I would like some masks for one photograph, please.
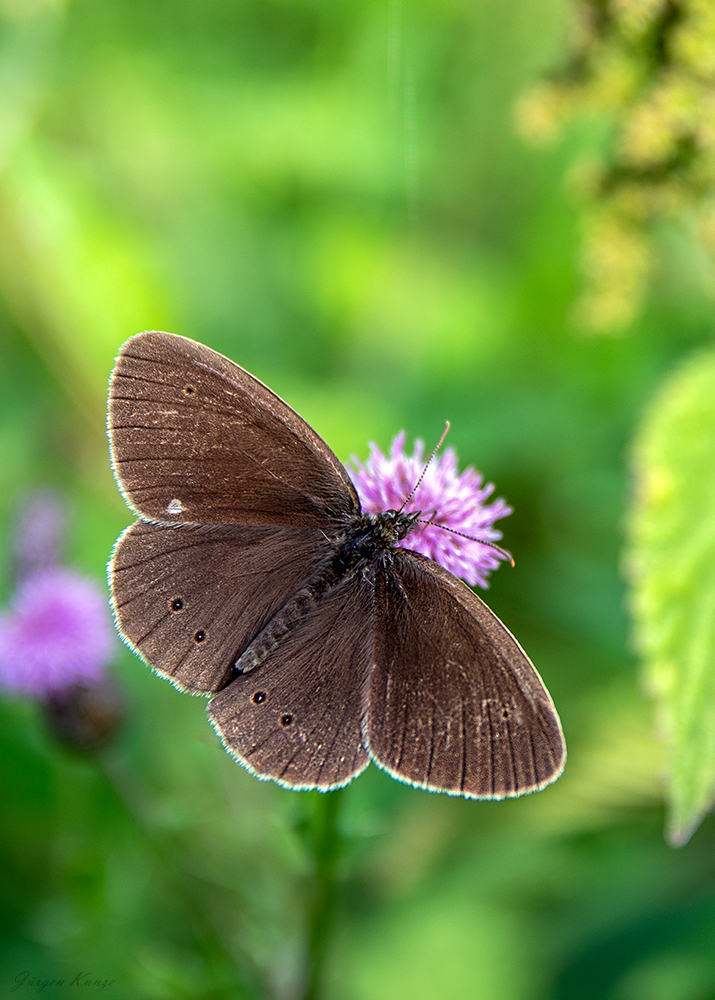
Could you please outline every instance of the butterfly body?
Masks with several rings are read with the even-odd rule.
[[[479,798],[501,798],[539,789],[555,779],[563,768],[565,750],[558,715],[535,669],[510,632],[469,588],[440,565],[400,544],[416,529],[417,511],[362,512],[352,480],[328,446],[300,416],[248,372],[202,345],[170,334],[151,332],[132,337],[122,348],[111,380],[108,425],[113,466],[120,489],[140,518],[119,537],[109,569],[115,617],[123,637],[154,669],[181,689],[209,696],[208,715],[227,749],[248,769],[293,788],[333,789],[349,781],[372,760],[399,779],[428,789]]]
[[[374,566],[379,562],[391,564],[391,551],[413,528],[419,517],[419,512],[407,514],[393,510],[374,514],[362,514],[350,519],[345,528],[333,541],[334,548],[332,557],[306,587],[288,601],[240,655],[233,665],[233,670],[224,677],[217,689],[225,687],[239,674],[249,673],[264,662],[269,654],[278,648],[282,639],[306,617],[317,611],[321,597],[348,577],[359,574],[367,586],[374,587]]]
[[[394,510],[372,514],[361,514],[350,519],[343,534],[338,540],[336,559],[337,566],[345,568],[345,572],[354,571],[362,572],[379,561],[391,563],[391,554],[396,545],[412,531],[420,516],[420,512],[403,513]]]

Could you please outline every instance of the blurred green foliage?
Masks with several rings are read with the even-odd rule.
[[[531,87],[518,102],[517,117],[523,135],[538,144],[552,140],[568,121],[589,122],[593,142],[571,172],[570,187],[582,205],[582,291],[573,314],[578,326],[597,333],[623,333],[642,310],[665,224],[691,243],[690,256],[697,259],[702,281],[713,291],[714,277],[712,254],[715,247],[715,8],[710,0],[572,0],[566,58],[542,82]]]
[[[632,526],[631,574],[634,582],[634,607],[638,643],[647,666],[646,682],[661,706],[664,734],[672,745],[669,757],[671,794],[670,836],[676,844],[684,842],[715,800],[715,506],[715,360],[710,350],[690,362],[685,369],[670,380],[656,398],[640,432],[636,450],[636,498]]]
[[[587,341],[574,336],[570,316],[578,279],[578,222],[561,186],[565,169],[594,147],[593,129],[575,130],[549,151],[527,149],[512,132],[513,103],[540,74],[564,58],[564,0],[382,0],[342,5],[320,0],[0,0],[0,501],[3,598],[12,593],[8,556],[14,515],[26,489],[42,482],[63,487],[74,512],[73,563],[100,579],[115,537],[131,519],[111,479],[103,431],[105,383],[120,342],[139,329],[164,328],[201,340],[253,371],[302,413],[342,458],[366,453],[368,439],[385,447],[400,428],[435,442],[447,417],[463,465],[476,464],[516,508],[503,529],[518,566],[496,574],[488,601],[529,651],[559,707],[571,753],[565,775],[544,793],[504,803],[476,803],[413,791],[371,768],[344,792],[338,902],[325,973],[326,995],[337,1000],[462,1000],[709,1000],[715,993],[715,824],[710,816],[680,852],[663,842],[663,750],[636,678],[619,567],[629,444],[645,406],[676,362],[712,339],[712,302],[697,249],[675,231],[665,233],[650,296],[628,339]],[[203,700],[182,696],[119,648],[115,666],[127,706],[123,733],[97,759],[75,755],[53,743],[34,707],[9,700],[0,705],[1,984],[9,992],[19,973],[70,980],[82,970],[116,982],[106,992],[123,1000],[295,997],[302,977],[314,870],[316,797],[258,782],[224,754],[205,719]]]

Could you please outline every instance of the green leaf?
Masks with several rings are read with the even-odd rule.
[[[673,846],[685,843],[715,800],[715,353],[701,354],[667,382],[641,425],[635,448],[635,496],[629,527],[628,569],[632,585],[632,607],[637,647],[643,658],[646,686],[657,702],[664,737],[668,743],[669,797],[668,837]]]

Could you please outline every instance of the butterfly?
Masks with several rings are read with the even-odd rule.
[[[346,784],[373,761],[396,778],[422,788],[475,798],[501,798],[541,789],[560,775],[566,758],[562,730],[554,705],[536,670],[515,638],[470,588],[437,563],[407,548],[420,513],[393,510],[366,515],[346,469],[312,427],[267,387],[229,359],[190,339],[162,332],[143,332],[129,339],[121,348],[110,382],[108,420],[111,459],[118,487],[139,518],[119,536],[108,570],[115,618],[123,638],[154,670],[182,690],[209,696],[208,716],[227,750],[254,774],[292,788],[329,790]]]

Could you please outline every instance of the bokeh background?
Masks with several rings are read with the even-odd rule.
[[[71,516],[68,560],[101,583],[114,539],[131,518],[113,483],[104,434],[106,382],[119,345],[139,329],[165,329],[203,341],[256,374],[301,412],[342,458],[367,455],[368,440],[386,448],[399,429],[434,444],[447,418],[462,465],[476,465],[515,509],[502,526],[517,565],[497,572],[486,599],[528,650],[557,702],[570,749],[565,775],[544,793],[501,803],[470,802],[411,790],[371,767],[344,792],[336,906],[324,968],[324,996],[333,1000],[711,1000],[715,995],[715,820],[707,817],[688,844],[676,850],[664,840],[664,749],[632,648],[622,558],[633,434],[654,394],[675,365],[712,343],[714,281],[706,253],[675,225],[663,226],[650,289],[613,335],[595,335],[578,322],[582,264],[578,164],[604,141],[603,123],[588,114],[548,147],[531,147],[517,131],[525,92],[567,57],[572,8],[566,0],[295,0],[0,0],[0,598],[10,600],[12,528],[26,491],[47,484],[64,492]],[[80,970],[114,982],[105,994],[123,1000],[299,997],[315,854],[316,798],[257,781],[225,755],[205,718],[204,701],[177,693],[118,643],[113,667],[124,701],[123,725],[100,755],[72,752],[53,739],[37,706],[11,697],[0,702],[1,991],[10,992],[19,974],[70,981]]]

